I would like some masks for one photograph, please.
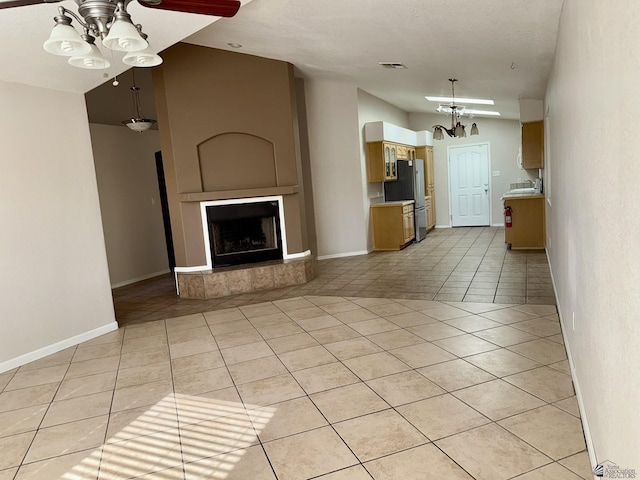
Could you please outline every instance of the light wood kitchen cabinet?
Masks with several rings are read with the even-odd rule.
[[[373,229],[373,248],[377,251],[400,250],[415,238],[414,207],[414,201],[407,201],[403,202],[394,202],[377,204],[371,205],[371,218]]]
[[[435,227],[435,214],[433,206],[433,197],[429,196],[425,196],[425,201],[426,223],[427,233]]]
[[[397,180],[397,159],[408,160],[414,160],[421,157],[416,157],[416,147],[389,142],[373,142],[367,143],[367,173],[369,182],[381,182]]]
[[[397,158],[405,160],[416,160],[416,149],[410,146],[397,144]]]
[[[433,146],[422,146],[416,148],[416,158],[420,159],[424,159],[425,163],[424,173],[425,171],[425,192],[427,197],[430,197],[431,215],[431,222],[427,221],[427,231],[431,230],[436,225],[436,208],[435,199],[434,176],[434,167]]]
[[[369,182],[380,182],[397,180],[397,148],[396,144],[387,142],[373,142],[367,144],[367,174]]]
[[[528,195],[530,196],[510,197],[504,199],[504,206],[512,208],[512,227],[505,227],[505,241],[511,249],[541,249],[545,248],[545,200],[543,195]]]
[[[413,206],[404,207],[403,214],[403,224],[404,244],[411,242],[415,237],[415,222]]]
[[[522,165],[524,169],[535,169],[544,168],[544,125],[543,121],[537,121],[535,122],[530,122],[522,123]]]

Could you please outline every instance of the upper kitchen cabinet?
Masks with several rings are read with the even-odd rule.
[[[369,122],[364,125],[364,139],[366,143],[367,169],[368,182],[384,182],[397,180],[397,160],[414,160],[422,157],[418,154],[419,145],[432,145],[432,135],[430,131],[423,131],[417,132],[385,122]]]
[[[522,123],[522,165],[524,169],[535,169],[544,168],[544,126],[543,121],[530,122]]]
[[[415,148],[411,146],[403,145],[398,145],[397,148],[397,158],[400,159],[407,160],[411,160],[416,158],[415,153]]]
[[[369,182],[380,182],[397,180],[397,145],[389,142],[373,142],[367,144],[367,173]]]

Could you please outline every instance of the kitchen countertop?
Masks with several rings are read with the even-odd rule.
[[[526,199],[545,198],[544,194],[530,193],[512,193],[506,192],[508,193],[503,194],[501,198],[501,200],[510,199],[523,199],[528,198]]]
[[[404,206],[406,205],[413,204],[416,202],[413,200],[400,200],[396,201],[388,201],[371,204],[372,207],[377,206],[375,207],[382,206],[396,206],[400,205]]]

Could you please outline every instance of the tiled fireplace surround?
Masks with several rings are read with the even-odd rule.
[[[316,265],[315,258],[308,251],[301,254],[289,254],[287,247],[287,236],[283,197],[256,197],[214,202],[219,205],[229,203],[253,202],[271,200],[277,200],[280,207],[280,224],[283,247],[283,260],[275,260],[266,262],[252,263],[228,267],[213,268],[211,256],[207,253],[207,265],[199,268],[176,269],[176,277],[179,296],[183,298],[195,299],[214,298],[291,286],[301,285],[315,278],[316,272]],[[202,233],[206,250],[210,248],[208,240],[208,229],[205,210],[213,202],[201,202]]]

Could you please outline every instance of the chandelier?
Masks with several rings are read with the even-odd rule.
[[[434,125],[433,139],[437,140],[443,140],[445,131],[450,137],[462,138],[466,136],[465,126],[461,124],[460,119],[466,112],[465,111],[466,107],[457,105],[455,103],[455,96],[454,85],[457,79],[449,79],[452,85],[452,94],[451,103],[446,105],[440,105],[436,111],[441,112],[451,115],[451,128],[447,128],[441,125]],[[473,123],[470,131],[470,135],[478,135],[479,133],[476,123]]]
[[[141,111],[140,101],[139,97],[140,89],[136,84],[135,75],[135,68],[132,69],[133,77],[133,85],[130,89],[132,93],[135,112],[135,116],[122,121],[121,123],[132,130],[140,133],[149,129],[156,123],[156,120],[145,118]]]
[[[152,67],[162,63],[162,58],[152,51],[140,24],[134,25],[126,8],[131,0],[77,0],[79,15],[64,7],[58,7],[58,15],[54,17],[55,24],[49,39],[45,41],[43,47],[47,52],[57,55],[70,57],[68,63],[79,68],[94,69],[104,69],[110,67],[110,62],[104,57],[95,43],[96,38],[100,37],[103,46],[115,51],[126,52],[122,60],[126,65],[141,67]],[[82,35],[71,25],[74,18],[83,28]]]

